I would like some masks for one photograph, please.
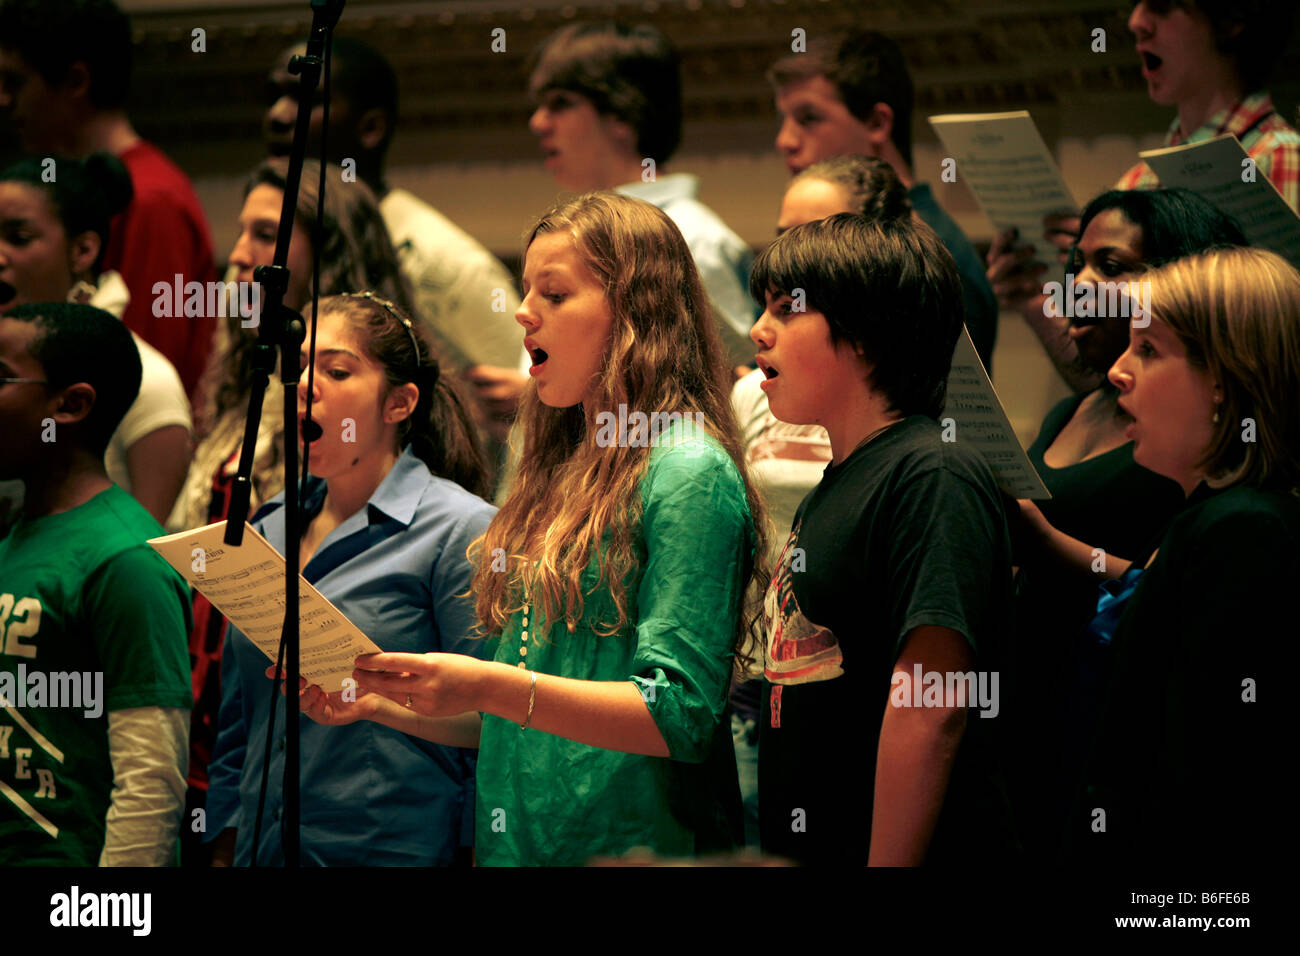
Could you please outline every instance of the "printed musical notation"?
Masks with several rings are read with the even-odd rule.
[[[954,159],[957,181],[966,183],[997,233],[1016,228],[1022,241],[1035,246],[1035,258],[1053,267],[1057,264],[1057,249],[1043,237],[1043,218],[1049,214],[1073,211],[1077,206],[1051,154],[1027,110],[989,114],[953,114],[930,117],[930,123],[942,143],[946,156]]]
[[[242,546],[236,549],[224,543],[225,521],[147,541],[151,546],[274,662],[276,658],[285,615],[284,558],[256,530],[247,525]],[[300,668],[303,678],[329,691],[338,691],[352,674],[356,656],[382,650],[300,575],[299,580]]]
[[[970,441],[981,453],[1002,490],[1015,498],[1049,499],[1051,495],[1022,448],[970,339],[964,327],[955,349],[947,387],[946,402],[942,418],[951,418],[955,426],[955,441]]]
[[[1234,135],[1226,134],[1197,143],[1140,152],[1141,156],[1156,174],[1162,186],[1183,187],[1195,191],[1226,214],[1235,218],[1250,244],[1279,253],[1300,269],[1300,220],[1277,189],[1263,173],[1253,168],[1253,162]]]

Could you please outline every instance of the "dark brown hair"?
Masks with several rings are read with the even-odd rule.
[[[915,216],[877,221],[849,212],[792,227],[758,255],[751,273],[750,290],[756,302],[765,304],[765,292],[794,296],[800,289],[807,309],[824,315],[833,345],[844,342],[860,349],[871,368],[870,383],[902,415],[922,414],[936,420],[942,411],[954,348],[962,328],[964,311],[960,281],[954,260],[934,231]]]
[[[891,139],[907,165],[912,165],[912,117],[914,101],[913,81],[900,49],[892,39],[875,31],[862,30],[839,35],[816,37],[808,41],[806,52],[789,55],[776,62],[765,75],[777,89],[816,76],[823,76],[833,85],[848,111],[857,119],[866,122],[878,102],[888,105],[893,113]]]
[[[549,36],[537,53],[530,80],[530,92],[535,99],[551,89],[571,90],[589,99],[599,114],[610,115],[628,124],[636,134],[638,153],[662,164],[675,152],[681,140],[682,104],[679,54],[669,38],[653,27],[641,24],[629,26],[616,23],[569,24]]]
[[[370,290],[396,305],[407,315],[413,312],[411,288],[403,276],[373,192],[362,182],[341,182],[331,178],[321,219],[320,296]],[[243,327],[238,314],[225,319],[229,349],[223,356],[213,349],[200,389],[204,399],[200,432],[205,434],[225,411],[243,406],[252,382],[245,357],[256,341],[256,330]],[[317,222],[317,203],[320,166],[316,159],[304,162],[300,191],[295,209],[295,225],[301,227],[312,242]],[[260,163],[245,183],[245,196],[261,184],[284,191],[289,161],[285,158],[273,158]]]
[[[413,382],[420,392],[415,410],[398,427],[398,448],[409,446],[434,474],[452,481],[484,499],[491,493],[490,470],[464,401],[449,378],[442,376],[439,362],[413,322],[397,305],[372,295],[342,294],[320,299],[318,314],[338,313],[349,322],[367,356],[384,368],[389,390]]]
[[[848,154],[833,157],[814,163],[795,176],[790,185],[803,180],[819,180],[831,183],[842,189],[848,199],[852,211],[872,219],[895,219],[911,216],[913,209],[907,190],[891,166],[878,158]]]
[[[1157,16],[1167,16],[1175,8],[1203,16],[1209,23],[1217,51],[1233,62],[1246,94],[1264,89],[1274,68],[1285,50],[1292,27],[1294,0],[1146,0],[1151,13]]]

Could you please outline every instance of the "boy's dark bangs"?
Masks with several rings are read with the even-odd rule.
[[[749,287],[752,298],[760,308],[766,307],[766,293],[771,292],[777,295],[793,295],[795,289],[803,289],[805,301],[809,303],[820,300],[817,291],[824,285],[825,239],[818,233],[811,234],[797,226],[776,239],[757,256],[750,275]]]

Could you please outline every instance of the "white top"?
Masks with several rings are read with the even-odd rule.
[[[150,706],[108,712],[110,758],[115,779],[107,815],[105,840],[98,866],[171,866],[174,861],[176,838],[183,820],[189,752],[190,708]]]
[[[132,337],[139,351],[142,368],[140,391],[111,438],[105,454],[105,466],[109,478],[128,492],[132,491],[127,464],[126,452],[136,441],[161,428],[176,425],[192,430],[191,408],[182,383],[173,365],[164,355],[133,332]],[[88,303],[120,317],[129,301],[129,292],[119,274],[112,270],[101,274],[97,290]]]
[[[520,303],[513,278],[505,266],[475,239],[410,192],[395,188],[380,201],[380,209],[404,274],[412,286],[415,303],[442,356],[458,367],[480,364],[526,369],[530,363],[522,345],[523,331],[514,318]]]
[[[773,567],[791,532],[795,513],[805,497],[820,481],[833,456],[828,434],[820,425],[797,425],[781,422],[771,413],[766,395],[759,386],[765,377],[760,369],[737,380],[732,390],[732,405],[737,417],[744,443],[747,466],[753,479],[763,492],[775,530],[770,557]]]

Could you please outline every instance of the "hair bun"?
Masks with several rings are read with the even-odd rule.
[[[795,181],[813,179],[825,181],[837,186],[844,192],[851,211],[878,222],[898,221],[910,218],[914,210],[909,193],[891,166],[879,158],[853,154],[842,154],[814,163],[798,174]]]
[[[109,153],[100,152],[91,155],[83,162],[83,169],[86,176],[97,188],[110,215],[115,215],[125,209],[134,196],[134,187],[128,170],[119,158]]]
[[[909,217],[914,210],[907,189],[897,178],[879,177],[877,181],[879,187],[868,206],[868,212],[874,212],[877,218],[888,221]]]

